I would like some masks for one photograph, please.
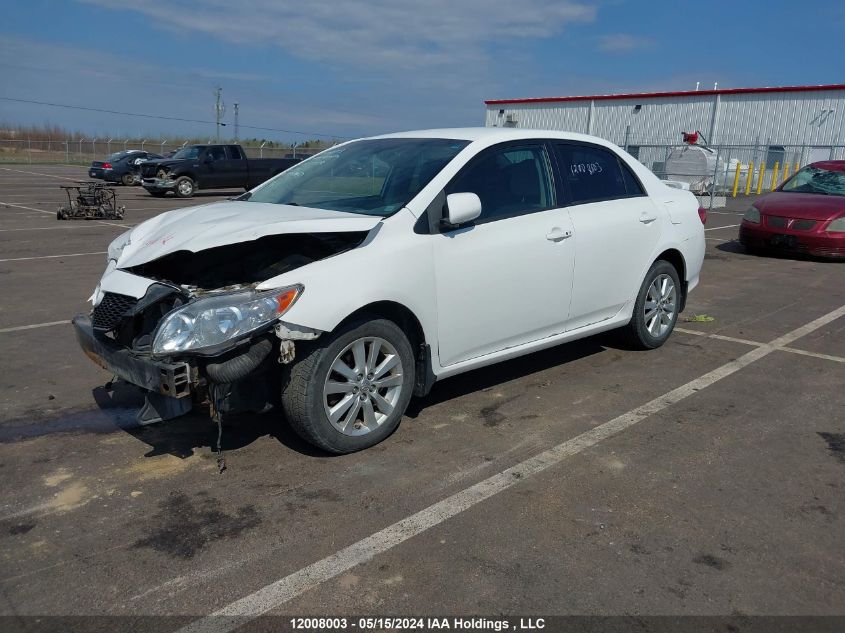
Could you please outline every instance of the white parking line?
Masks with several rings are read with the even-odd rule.
[[[0,328],[0,333],[16,332],[18,331],[34,329],[59,325],[64,325],[72,322],[69,320],[64,320],[62,321],[50,322],[20,326],[4,328]]]
[[[712,334],[699,331],[676,327],[675,331],[687,334],[701,336],[730,342],[734,342],[751,346],[760,347],[765,346],[765,343],[717,334]],[[838,362],[845,363],[845,358],[837,356],[829,355],[785,346],[779,348],[779,351],[787,352]]]
[[[764,343],[745,339],[736,338],[728,336],[712,333],[703,332],[679,327],[675,327],[674,330],[682,333],[710,338],[732,342],[758,347],[765,345]]]
[[[836,356],[818,353],[800,349],[789,347],[782,347],[779,351],[783,351],[807,356],[836,362],[845,363],[845,358]]]
[[[706,231],[711,231],[724,229],[729,228],[734,228],[740,226],[740,224],[733,224],[735,225],[730,225],[715,227],[703,229]]]
[[[757,348],[649,402],[482,481],[389,526],[333,554],[276,581],[180,629],[177,633],[226,633],[242,626],[248,621],[268,612],[328,580],[397,546],[415,536],[506,490],[619,433],[679,402],[807,334],[845,315],[845,304],[839,308],[791,332]]]
[[[18,232],[22,231],[45,230],[59,230],[78,229],[89,228],[84,224],[68,224],[63,226],[43,227],[15,228],[13,229],[0,229],[0,232]],[[35,217],[42,217],[40,216],[32,216]]]
[[[66,180],[77,181],[81,178],[72,178],[59,176],[55,175],[16,169],[8,168],[4,167],[0,167],[0,169],[11,172],[42,176],[43,177],[47,177]]]
[[[100,252],[77,253],[56,255],[40,256],[16,258],[0,259],[0,262],[5,262],[24,261],[45,259],[54,258],[62,258],[84,256],[108,254],[107,251]]]

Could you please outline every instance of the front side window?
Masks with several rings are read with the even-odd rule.
[[[227,148],[228,158],[235,160],[240,160],[244,158],[241,153],[241,151],[239,147],[235,145],[228,145]]]
[[[539,146],[522,146],[488,150],[467,166],[447,188],[447,194],[469,192],[479,195],[482,205],[482,212],[476,223],[494,220],[551,208],[554,204],[547,165],[548,161],[544,149]]]
[[[642,189],[633,174],[625,172],[616,154],[610,150],[603,147],[572,144],[561,144],[556,146],[559,163],[563,178],[568,186],[572,203],[575,204],[640,195],[644,195]]]
[[[174,159],[183,160],[198,159],[200,152],[206,147],[202,146],[188,146],[180,149],[171,157]]]
[[[845,196],[845,172],[828,170],[812,166],[808,166],[801,169],[781,187],[781,191],[787,192],[806,193],[828,195]]]
[[[437,138],[387,138],[356,141],[326,150],[278,175],[250,194],[248,201],[302,206],[386,217],[406,205],[467,145],[467,141]]]

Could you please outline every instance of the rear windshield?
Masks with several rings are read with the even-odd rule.
[[[388,138],[357,141],[327,150],[276,176],[251,194],[248,200],[252,202],[284,204],[386,217],[404,206],[467,145],[469,141],[429,138]]]
[[[792,178],[782,185],[781,191],[788,192],[809,193],[827,195],[845,196],[845,172],[828,170],[812,166],[807,166],[798,171]]]
[[[111,154],[106,161],[111,162],[117,162],[128,156],[135,154],[140,154],[140,152],[130,151],[122,151]]]

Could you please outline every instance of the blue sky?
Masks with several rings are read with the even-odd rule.
[[[125,3],[108,0],[13,0],[5,4],[0,30],[0,96],[199,120],[214,120],[213,88],[221,85],[228,108],[226,119],[231,124],[232,102],[240,102],[241,135],[296,142],[321,135],[347,138],[406,129],[483,125],[483,99],[693,89],[697,80],[705,87],[733,87],[845,83],[841,62],[845,55],[845,5],[839,2],[603,0],[380,0],[327,2],[320,0],[137,0]],[[213,134],[213,125],[150,119],[0,101],[0,124],[56,124],[100,136],[142,135],[150,137]],[[285,129],[290,132],[256,131],[245,126]]]

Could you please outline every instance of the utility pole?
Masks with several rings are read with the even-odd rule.
[[[217,87],[215,91],[216,102],[215,103],[216,136],[216,142],[220,143],[220,134],[221,120],[225,113],[225,105],[222,100],[222,87]]]
[[[237,141],[239,140],[239,103],[236,102],[233,104],[234,108],[234,140]]]

